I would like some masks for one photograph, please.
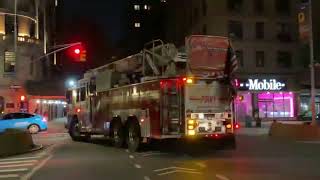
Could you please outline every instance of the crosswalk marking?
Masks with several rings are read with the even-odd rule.
[[[37,160],[24,160],[20,161],[14,161],[0,162],[0,165],[7,164],[11,164],[26,163],[34,163],[39,161]]]
[[[18,167],[31,166],[34,164],[32,163],[24,163],[26,164],[21,164],[7,165],[0,165],[0,168],[7,168]]]
[[[44,155],[40,155],[38,156],[34,156],[26,157],[16,158],[12,158],[0,159],[0,162],[7,161],[11,161],[22,160],[37,159],[42,157]]]
[[[0,173],[15,172],[19,172],[28,171],[28,168],[19,168],[17,169],[0,169]]]
[[[17,178],[20,176],[17,174],[8,174],[6,175],[0,175],[0,179],[9,178]]]

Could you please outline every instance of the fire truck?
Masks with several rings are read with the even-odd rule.
[[[225,141],[235,146],[235,126],[232,110],[233,93],[234,89],[230,79],[230,71],[226,71],[230,57],[231,45],[229,39],[224,37],[206,36],[199,35],[186,37],[186,45],[184,49],[178,49],[172,44],[166,44],[159,39],[146,44],[143,50],[139,53],[103,66],[87,71],[74,87],[69,88],[67,92],[68,106],[68,120],[66,126],[72,139],[76,141],[87,140],[93,135],[102,135],[111,139],[114,146],[119,147],[127,146],[130,151],[137,151],[141,145],[153,139],[162,140],[168,139],[183,140],[192,140],[205,139]]]

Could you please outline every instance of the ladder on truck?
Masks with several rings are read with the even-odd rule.
[[[181,92],[182,90],[177,80],[172,79],[174,80],[169,80],[162,83],[162,89],[161,87],[162,95],[162,100],[161,104],[162,112],[161,119],[162,129],[162,133],[168,135],[180,134],[183,129],[181,129],[182,122],[181,121],[182,117],[183,119],[182,107],[183,107],[181,99]]]

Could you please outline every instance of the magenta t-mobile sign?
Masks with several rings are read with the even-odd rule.
[[[278,81],[275,79],[268,79],[270,80],[265,79],[261,80],[257,79],[248,79],[247,82],[243,83],[240,83],[240,88],[243,89],[258,91],[278,91],[283,90],[286,86],[286,84],[282,82]]]

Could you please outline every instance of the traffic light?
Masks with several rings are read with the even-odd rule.
[[[86,52],[85,48],[81,45],[78,45],[71,47],[68,54],[69,54],[69,58],[70,57],[76,62],[85,62],[86,60]]]
[[[25,100],[25,96],[24,95],[20,96],[21,103],[22,102],[26,101]]]
[[[80,62],[85,62],[86,60],[86,50],[82,50],[80,53],[80,60],[79,58]]]
[[[23,95],[21,95],[20,98],[20,112],[28,112],[28,102],[26,101],[26,97]]]

